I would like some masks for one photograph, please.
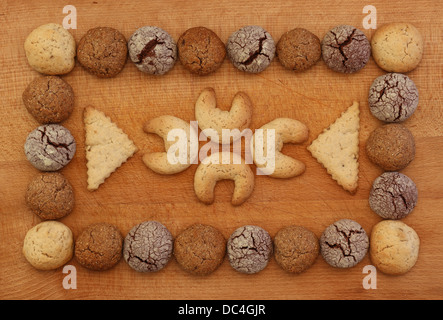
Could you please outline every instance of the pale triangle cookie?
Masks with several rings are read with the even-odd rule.
[[[316,138],[308,148],[312,155],[318,162],[324,166],[327,171],[337,183],[352,194],[356,192],[358,185],[359,161],[359,130],[360,126],[359,111],[359,102],[354,102],[349,108]]]
[[[102,112],[92,107],[86,107],[83,114],[86,137],[85,145],[87,165],[87,189],[92,191],[97,189],[112,173],[137,151],[137,148],[133,142],[111,119]]]

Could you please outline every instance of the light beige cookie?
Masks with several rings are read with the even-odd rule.
[[[58,221],[45,221],[38,224],[29,230],[24,238],[23,253],[28,262],[37,269],[42,270],[52,270],[64,265],[66,263],[73,257],[74,244],[73,235],[69,227]]]
[[[26,39],[24,45],[26,56],[31,67],[41,73],[49,75],[59,75],[68,73],[73,69],[75,64],[76,46],[75,40],[71,33],[58,24],[50,23],[38,27],[31,32]]]
[[[419,254],[420,240],[415,230],[401,221],[397,220],[383,220],[375,225],[372,230],[370,240],[370,257],[371,261],[377,269],[386,274],[399,275],[408,272],[416,263]]]
[[[86,152],[88,183],[87,189],[91,191],[96,189],[118,168],[131,157],[133,156],[138,149],[133,142],[111,119],[102,112],[90,106],[84,109],[84,123],[86,135],[85,147]]]
[[[253,159],[255,164],[262,174],[275,178],[289,178],[297,176],[301,174],[305,171],[305,164],[298,160],[284,154],[281,151],[285,143],[291,143],[298,144],[302,143],[308,139],[309,130],[305,124],[297,120],[288,118],[277,118],[264,125],[254,132],[251,142],[251,149],[253,153]],[[269,156],[267,151],[270,151]]]
[[[372,37],[371,41],[372,53],[374,60],[381,69],[390,72],[408,72],[416,68],[422,58],[423,54],[424,41],[422,36],[418,29],[409,23],[389,23],[378,28]]]
[[[350,107],[315,139],[307,149],[318,162],[324,166],[327,171],[337,183],[352,194],[356,192],[358,185],[359,161],[359,130],[360,126],[359,109],[359,102],[354,102]]]

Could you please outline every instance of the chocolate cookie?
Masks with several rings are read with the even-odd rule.
[[[53,172],[44,172],[46,173],[41,173],[34,177],[28,185],[25,196],[25,200],[28,207],[37,215],[42,219],[46,220],[59,219],[71,213],[74,207],[75,202],[73,188],[69,182],[61,173]]]
[[[188,272],[195,275],[207,275],[215,271],[221,264],[223,262],[226,251],[226,241],[221,232],[212,226],[200,224],[195,224],[183,230],[176,238],[174,245],[174,255],[179,265]]]
[[[76,150],[76,143],[74,138],[68,129],[58,124],[47,124],[38,127],[29,134],[26,140],[24,147],[25,154],[27,158],[34,167],[42,171],[56,171],[67,165],[72,159]]]
[[[385,122],[401,122],[409,118],[415,111],[419,102],[419,94],[414,82],[406,75],[398,73],[389,73],[376,78],[370,87],[368,100],[371,113],[378,119]]]
[[[140,71],[155,75],[162,75],[168,72],[174,65],[177,59],[177,47],[172,37],[165,31],[159,27],[151,26],[145,26],[136,30],[131,36],[128,42],[129,55],[132,61]]]
[[[319,38],[308,30],[301,28],[296,28],[283,34],[279,40],[276,47],[276,54],[278,57],[281,64],[287,69],[295,71],[303,71],[313,66],[321,57],[321,44]]]
[[[275,54],[275,43],[271,35],[266,30],[259,26],[246,26],[229,35],[227,46],[227,53],[229,58],[235,67],[243,71],[253,73],[258,73],[264,71],[270,64]]]
[[[366,143],[366,154],[371,162],[379,166],[386,171],[398,171],[405,168],[415,157],[415,140],[408,128],[401,124],[391,123],[376,128],[370,135]]]
[[[339,268],[349,268],[354,266],[360,262],[365,256],[369,247],[369,239],[365,231],[358,222],[349,219],[341,219],[332,224],[325,229],[320,239],[320,251],[325,261],[331,266]]]
[[[226,55],[226,51],[224,43],[221,40],[213,31],[204,27],[195,27],[187,30],[181,35],[177,43],[178,53],[179,58],[182,64],[186,69],[195,74],[204,75],[211,73],[218,69],[222,64]]]
[[[117,227],[108,223],[94,223],[85,228],[78,237],[75,243],[75,256],[78,263],[84,267],[92,270],[101,271],[110,269],[120,261],[122,254],[122,247],[123,239]]]
[[[317,237],[312,231],[300,226],[289,226],[279,230],[274,238],[274,243],[275,259],[278,265],[284,270],[291,273],[300,273],[310,268],[314,263],[319,253],[319,242]]]
[[[246,225],[235,230],[231,235],[227,243],[227,253],[230,264],[235,270],[244,273],[251,274],[256,273],[264,269],[267,265],[271,257],[273,250],[272,240],[268,232],[260,227],[252,225]]]
[[[172,256],[173,246],[173,237],[167,228],[159,222],[155,221],[146,221],[136,225],[132,228],[124,239],[123,256],[125,260],[131,268],[139,272],[155,272],[164,268],[170,260]]]
[[[358,71],[364,67],[367,63],[371,54],[371,46],[365,34],[360,30],[352,26],[346,25],[339,25],[327,32],[322,41],[322,57],[328,67],[335,71],[343,73],[353,73]]]
[[[58,123],[67,119],[71,114],[74,107],[74,93],[72,87],[60,77],[56,76],[44,76],[35,79],[28,85],[22,95],[23,102],[28,112],[41,124]]]
[[[116,29],[108,27],[97,27],[87,31],[78,44],[77,51],[77,58],[80,64],[90,73],[102,78],[106,78],[115,77],[123,68],[126,62],[128,52],[126,38]]]
[[[369,204],[372,210],[384,219],[391,219],[395,220],[404,218],[413,210],[417,203],[418,197],[418,191],[414,182],[407,176],[398,172],[386,172],[376,178],[372,186],[369,197]]]

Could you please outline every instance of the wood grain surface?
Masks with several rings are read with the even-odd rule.
[[[0,65],[0,220],[0,299],[438,299],[443,297],[443,122],[442,110],[443,12],[438,1],[311,1],[309,6],[300,1],[136,1],[120,0],[117,5],[112,1],[18,1],[1,1]],[[77,29],[71,31],[77,42],[93,26],[110,26],[119,30],[128,38],[139,26],[155,25],[167,30],[176,40],[189,27],[204,26],[214,30],[225,43],[230,34],[245,25],[262,25],[277,41],[284,32],[296,27],[305,27],[321,39],[328,30],[339,24],[349,24],[361,28],[370,39],[375,30],[363,30],[363,7],[369,3],[377,8],[377,24],[404,21],[412,23],[422,32],[425,42],[424,56],[418,68],[408,74],[419,88],[420,102],[416,113],[404,123],[414,134],[416,141],[416,158],[403,172],[414,180],[419,190],[418,206],[403,221],[415,229],[421,240],[420,255],[415,267],[405,275],[389,276],[377,272],[377,289],[365,289],[363,267],[372,263],[367,255],[354,269],[334,269],[319,256],[314,265],[302,275],[284,273],[273,258],[262,272],[252,275],[241,274],[232,269],[227,260],[211,276],[199,277],[188,274],[173,260],[162,270],[153,274],[136,273],[122,260],[111,271],[95,272],[83,268],[73,259],[68,263],[77,269],[77,289],[64,290],[62,268],[51,271],[37,271],[25,259],[21,252],[25,233],[41,220],[25,206],[24,195],[30,179],[38,172],[25,158],[23,147],[26,136],[39,124],[26,112],[21,96],[28,83],[39,75],[27,63],[23,47],[26,36],[39,25],[51,22],[63,23],[63,6],[73,4],[77,10]],[[69,180],[75,189],[76,207],[70,215],[60,220],[72,229],[75,237],[89,224],[102,221],[115,224],[124,236],[137,223],[154,218],[166,225],[174,236],[192,223],[204,223],[219,228],[226,238],[238,227],[248,224],[260,225],[273,236],[284,226],[298,224],[310,229],[319,237],[328,225],[341,218],[350,218],[359,222],[368,233],[380,219],[368,206],[368,194],[373,181],[382,171],[368,161],[363,148],[368,136],[381,123],[370,114],[367,101],[369,87],[374,79],[384,73],[371,58],[366,67],[356,74],[346,75],[333,72],[321,60],[309,71],[298,74],[285,70],[276,58],[262,74],[247,74],[237,70],[227,59],[217,72],[203,77],[192,75],[179,63],[166,75],[156,77],[141,73],[129,60],[117,78],[99,79],[88,73],[77,63],[73,71],[62,77],[73,86],[76,97],[74,113],[62,124],[70,129],[77,142],[77,152],[72,162],[61,171]],[[216,199],[213,205],[204,205],[197,200],[193,190],[194,165],[184,172],[173,176],[161,176],[150,171],[141,161],[143,153],[162,149],[161,139],[143,132],[142,125],[148,119],[165,114],[172,114],[187,121],[194,120],[194,102],[204,87],[214,87],[220,108],[227,110],[236,91],[246,91],[254,103],[252,130],[277,117],[291,117],[306,123],[310,131],[309,141],[301,145],[284,145],[285,153],[305,162],[307,169],[302,176],[284,181],[257,175],[254,192],[248,201],[239,207],[233,207],[230,202],[233,186],[232,181],[222,181],[216,187]],[[310,155],[305,147],[350,105],[359,100],[361,116],[359,189],[354,196],[341,189]],[[93,193],[86,190],[86,167],[82,110],[89,104],[103,111],[131,137],[140,150]]]

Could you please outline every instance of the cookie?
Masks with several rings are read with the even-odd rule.
[[[414,137],[408,128],[402,124],[394,123],[390,123],[382,126],[378,127],[370,134],[366,143],[366,153],[370,161],[381,168],[386,171],[399,171],[407,167],[412,162],[415,157],[415,141]]]
[[[226,251],[226,241],[222,233],[217,229],[211,226],[202,224],[194,224],[179,233],[176,238],[174,244],[174,249],[173,253],[178,264],[186,271],[194,275],[204,276],[212,273],[220,266],[224,259]]]
[[[362,31],[350,25],[339,25],[327,32],[322,41],[322,57],[327,66],[334,71],[342,73],[354,73],[362,69],[367,63],[371,54],[371,46],[369,41]]]
[[[61,218],[69,214],[73,211],[75,202],[74,192],[72,186],[66,178],[61,173],[55,172],[45,172],[34,176],[28,185],[25,195],[25,200],[26,204],[31,210],[31,211],[44,220],[51,220]]]
[[[23,245],[23,254],[27,261],[35,268],[41,270],[51,270],[59,268],[71,260],[74,249],[74,241],[72,232],[69,227],[62,223],[57,221],[44,221],[31,228],[26,234]]]
[[[389,73],[378,77],[374,80],[370,88],[368,98],[369,107],[372,114],[374,116],[378,119],[385,122],[402,122],[409,118],[415,111],[419,102],[419,94],[414,82],[406,75],[398,73]]]
[[[374,180],[369,196],[369,204],[371,209],[380,216],[385,219],[391,219],[395,220],[403,218],[410,214],[417,204],[418,196],[418,191],[416,186],[412,179],[402,173],[396,172],[385,172]]]
[[[420,31],[410,23],[398,22],[383,25],[376,30],[371,39],[371,43],[373,59],[379,67],[388,72],[406,73],[415,69],[422,59],[424,46],[424,41]]]
[[[136,30],[129,39],[128,44],[129,57],[140,71],[154,75],[163,75],[172,69],[177,59],[177,47],[175,42],[171,36],[164,30],[158,27],[152,26],[145,26]]]
[[[399,275],[407,273],[416,263],[418,259],[420,246],[420,238],[415,230],[401,221],[395,220],[384,220],[379,222],[372,228],[370,240],[370,248],[369,253],[372,264],[380,271],[386,274],[395,275]]]
[[[265,70],[269,66],[275,55],[275,43],[271,35],[263,28],[259,26],[254,26],[246,26],[236,31],[229,36],[226,48],[228,57],[235,67],[242,71],[252,73],[259,73]]]
[[[359,131],[360,127],[359,106],[358,102],[354,102],[347,110],[343,112],[339,118],[322,132],[318,136],[307,148],[312,155],[327,171],[335,181],[347,191],[354,195],[358,187],[359,161]]]
[[[68,83],[58,76],[45,76],[37,78],[30,83],[24,91],[22,95],[23,102],[28,112],[41,124],[59,123],[67,119],[72,113],[74,106],[74,93],[72,88]]]
[[[276,55],[281,63],[286,69],[299,72],[309,69],[321,58],[321,44],[319,38],[311,32],[303,28],[295,28],[283,34],[277,43],[276,48]]]
[[[230,236],[227,243],[227,254],[231,267],[235,270],[242,273],[251,274],[257,273],[263,270],[267,265],[273,253],[273,246],[271,237],[268,232],[259,226],[251,225],[246,225],[235,230]]]
[[[90,106],[84,109],[83,119],[85,128],[85,147],[87,164],[87,189],[91,191],[96,190],[111,174],[131,157],[138,150],[132,140],[107,116],[102,112]]]
[[[75,40],[71,33],[58,24],[52,23],[42,25],[33,30],[27,37],[24,43],[24,48],[27,59],[30,66],[37,71],[43,74],[52,75],[56,75],[67,74],[73,69],[75,64],[76,46]]]
[[[46,124],[39,127],[30,132],[26,139],[24,147],[25,154],[30,163],[36,168],[42,171],[56,171],[61,169],[67,165],[74,157],[76,150],[76,142],[70,131],[66,128],[58,124]]]
[[[313,232],[303,227],[294,225],[280,229],[276,234],[273,241],[274,247],[274,256],[277,263],[282,269],[288,272],[298,274],[304,272],[312,266],[316,260],[319,254],[319,240]]]
[[[75,243],[75,250],[74,252],[76,260],[80,265],[90,270],[101,271],[107,270],[115,266],[120,261],[122,254],[122,247],[123,239],[117,227],[109,223],[100,222],[88,225],[78,236]]]
[[[369,239],[367,234],[360,224],[353,220],[349,219],[341,219],[332,224],[325,229],[320,238],[320,252],[325,261],[330,265],[337,268],[350,268],[358,264],[365,256],[369,247]]]
[[[177,43],[178,56],[183,66],[192,73],[200,75],[205,75],[215,72],[222,64],[226,55],[226,49],[224,44],[215,32],[205,27],[195,27],[187,30],[181,35]]]
[[[121,72],[126,62],[128,51],[126,38],[116,29],[108,27],[97,27],[87,31],[87,32],[81,39],[78,44],[77,51],[77,60],[87,71],[101,78],[109,78],[114,77]]]
[[[141,272],[156,272],[164,268],[171,259],[173,250],[173,238],[171,233],[164,225],[157,221],[146,221],[136,225],[129,231],[124,240],[123,251],[123,255],[124,259],[132,269]]]

